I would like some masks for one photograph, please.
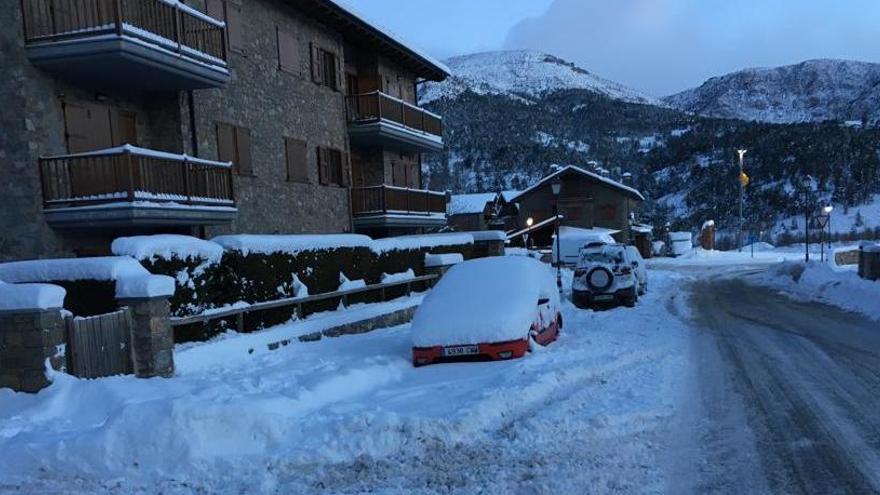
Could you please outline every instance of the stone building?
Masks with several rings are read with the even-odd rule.
[[[550,245],[554,224],[552,220],[555,211],[563,217],[559,224],[582,229],[604,229],[619,232],[613,235],[618,242],[629,243],[632,239],[633,214],[637,212],[644,198],[639,191],[607,177],[588,171],[576,166],[567,166],[545,177],[537,183],[509,200],[519,205],[519,217],[518,221],[520,228],[525,229],[528,218],[532,218],[534,226],[542,226],[530,235],[536,245]],[[554,183],[559,185],[558,197],[553,190]]]
[[[415,106],[416,85],[423,80],[439,81],[448,76],[447,68],[331,0],[131,0],[20,0],[0,12],[0,38],[3,48],[0,93],[4,109],[0,114],[0,259],[107,254],[111,240],[121,235],[166,232],[210,237],[222,233],[310,233],[360,231],[378,235],[434,229],[445,224],[446,194],[421,190],[420,154],[443,148],[441,118]]]

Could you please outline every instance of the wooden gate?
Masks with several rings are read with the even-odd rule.
[[[68,373],[81,378],[94,378],[133,373],[133,367],[131,351],[131,315],[128,307],[116,312],[85,318],[66,318],[67,346],[66,350]]]

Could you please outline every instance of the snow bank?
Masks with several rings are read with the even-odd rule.
[[[414,279],[416,277],[414,271],[410,269],[404,272],[392,274],[383,273],[381,279],[381,283],[388,283],[401,282]]]
[[[120,278],[116,283],[116,297],[119,299],[133,299],[144,298],[167,297],[173,296],[175,292],[175,280],[171,277],[160,275],[149,275],[144,275],[128,276]]]
[[[339,279],[340,283],[338,290],[343,291],[362,288],[366,287],[366,283],[364,279],[355,280],[351,280],[346,277],[343,273],[340,273]]]
[[[416,312],[412,325],[413,346],[424,347],[502,342],[526,338],[529,330],[538,313],[537,301],[542,297],[558,298],[555,282],[548,265],[527,257],[494,257],[468,261],[457,265],[450,269],[427,296]]]
[[[126,277],[150,275],[148,271],[136,260],[127,256],[113,257],[73,258],[20,261],[0,264],[0,279],[10,283],[66,281],[89,280],[114,281]]]
[[[468,232],[467,234],[471,235],[476,242],[483,241],[507,241],[507,236],[504,232],[495,230],[485,231]]]
[[[474,244],[474,237],[468,233],[448,233],[446,234],[414,235],[389,238],[373,241],[372,246],[373,251],[379,254],[396,250],[410,250],[427,249],[446,246]]]
[[[371,247],[372,240],[368,236],[353,234],[290,235],[257,235],[245,234],[243,235],[230,235],[217,237],[211,240],[228,250],[236,250],[245,255],[252,254],[267,254],[282,253],[294,255],[307,250],[365,247]]]
[[[433,254],[426,253],[425,256],[425,264],[426,268],[455,265],[464,261],[463,255],[459,253]]]
[[[62,308],[66,293],[65,289],[58,286],[46,284],[8,284],[0,281],[0,311],[8,311]]]
[[[787,261],[768,271],[751,277],[757,282],[777,289],[796,298],[809,301],[815,300],[880,320],[880,283],[861,279],[854,270],[837,270],[829,264],[812,261],[808,264],[801,261]]]
[[[158,259],[170,260],[175,257],[180,259],[199,258],[209,262],[216,263],[221,260],[224,250],[220,244],[188,236],[163,234],[147,236],[124,237],[114,240],[111,247],[113,254],[120,256],[130,256],[139,260],[152,260]]]

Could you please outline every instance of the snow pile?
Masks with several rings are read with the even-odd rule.
[[[507,235],[502,231],[494,230],[489,231],[482,231],[468,232],[468,234],[472,236],[475,242],[500,241],[507,241]]]
[[[573,265],[577,263],[580,257],[580,250],[589,243],[598,242],[609,244],[616,243],[612,235],[620,231],[600,228],[585,229],[567,226],[561,226],[559,230],[560,236],[560,241],[558,244],[554,239],[553,248],[553,262],[556,262],[557,249],[564,263]]]
[[[582,89],[626,102],[666,106],[663,102],[632,89],[600,77],[557,57],[536,51],[521,50],[479,53],[450,58],[446,61],[452,70],[452,76],[442,83],[427,83],[420,95],[420,101],[423,105],[442,98],[454,99],[468,90],[481,95],[503,95],[526,100],[559,90]]]
[[[462,245],[469,245],[474,243],[474,237],[467,233],[448,233],[444,234],[433,234],[404,236],[375,240],[372,244],[373,251],[379,254],[397,250],[408,250],[429,249],[438,247]]]
[[[126,276],[121,278],[116,281],[116,299],[134,299],[145,298],[168,297],[173,296],[175,292],[175,279],[168,276],[146,274],[148,275],[140,275]]]
[[[148,271],[136,260],[127,256],[113,257],[72,258],[20,261],[0,264],[0,279],[10,283],[92,280],[106,281],[114,281],[126,277],[135,277],[149,275]]]
[[[669,237],[671,244],[670,248],[673,255],[680,256],[689,252],[693,247],[692,233],[688,232],[670,232]]]
[[[215,264],[221,260],[224,250],[220,244],[188,236],[163,234],[159,235],[124,237],[114,240],[111,247],[113,254],[120,256],[130,256],[138,260],[148,260],[152,261],[156,259],[170,260],[176,257],[181,260],[192,259],[201,259]]]
[[[459,253],[431,254],[426,252],[425,257],[425,264],[426,268],[429,268],[454,265],[463,262],[463,255]]]
[[[752,279],[764,285],[768,285],[794,297],[807,301],[817,300],[850,311],[863,314],[880,321],[880,283],[861,279],[854,270],[837,270],[829,264],[812,261],[807,264],[801,261],[787,261],[766,272],[753,276]]]
[[[35,310],[42,310],[56,308],[62,308],[66,293],[65,289],[58,286],[46,284],[8,284],[0,281],[0,311]]]
[[[450,269],[427,296],[416,312],[412,325],[413,346],[424,347],[501,342],[524,339],[538,314],[538,300],[543,297],[558,298],[554,278],[547,265],[528,257],[494,257],[468,261],[457,265]]]
[[[392,274],[383,273],[381,279],[381,283],[390,283],[401,282],[411,280],[415,278],[416,276],[413,270],[410,269],[404,272]]]
[[[338,288],[339,291],[343,291],[362,288],[366,287],[366,283],[364,279],[355,280],[351,280],[347,278],[344,274],[340,272],[339,278],[340,284]]]
[[[243,255],[254,254],[270,254],[281,253],[294,255],[304,251],[313,250],[362,247],[371,247],[372,240],[368,236],[353,234],[290,235],[261,235],[243,234],[217,237],[211,240],[226,249],[240,251]]]

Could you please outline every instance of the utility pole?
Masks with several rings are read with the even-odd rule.
[[[744,220],[743,216],[744,202],[744,189],[749,180],[747,176],[744,172],[743,166],[744,156],[748,151],[744,149],[737,150],[739,167],[739,172],[738,181],[740,185],[739,192],[739,215],[738,246],[738,251],[741,252],[743,245],[743,234]]]

